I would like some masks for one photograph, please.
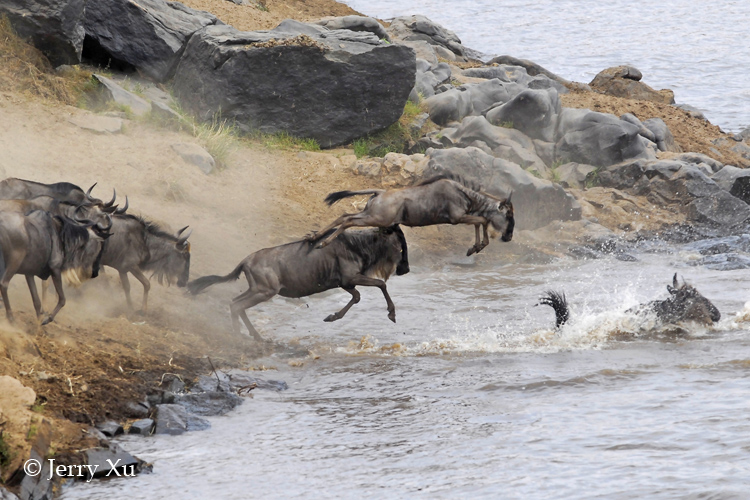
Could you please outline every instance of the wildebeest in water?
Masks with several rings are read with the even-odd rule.
[[[648,314],[654,314],[661,324],[672,324],[683,321],[693,321],[697,323],[708,325],[718,322],[721,318],[719,310],[695,288],[684,281],[681,286],[678,282],[677,274],[675,273],[672,284],[666,287],[671,296],[667,299],[653,301],[631,308],[627,312],[643,315]],[[569,320],[569,311],[567,301],[564,294],[548,290],[540,299],[538,305],[550,305],[555,312],[557,329]]]
[[[495,230],[502,234],[502,241],[508,242],[512,239],[515,222],[511,196],[504,200],[499,199],[483,192],[477,187],[456,176],[442,175],[424,181],[414,186],[391,190],[374,189],[357,191],[342,191],[329,194],[324,200],[329,206],[342,199],[357,195],[372,194],[365,207],[360,213],[342,215],[318,233],[307,238],[313,241],[322,239],[329,230],[338,226],[337,230],[328,236],[318,245],[323,248],[349,227],[386,227],[397,224],[413,227],[441,224],[470,224],[475,226],[475,245],[468,250],[467,255],[479,252],[489,244],[488,225],[492,225]],[[483,239],[480,243],[480,225],[483,229]]]
[[[186,227],[174,234],[164,231],[156,224],[131,214],[114,214],[112,218],[112,236],[105,241],[101,264],[117,269],[125,293],[128,306],[133,309],[128,273],[132,274],[143,286],[142,312],[147,310],[150,282],[145,273],[151,273],[159,283],[171,284],[176,281],[178,287],[185,287],[189,279],[190,259],[190,244],[187,240],[192,231],[185,232]]]
[[[236,280],[243,272],[248,282],[249,289],[233,299],[230,307],[233,327],[236,332],[240,332],[239,317],[243,321],[250,334],[259,341],[263,340],[248,319],[245,310],[270,299],[277,294],[288,298],[299,298],[339,287],[351,294],[352,298],[343,309],[326,317],[324,321],[331,322],[342,318],[361,297],[355,286],[372,286],[380,288],[386,300],[389,320],[395,322],[395,307],[386,289],[386,281],[394,272],[399,276],[409,272],[407,252],[406,240],[400,227],[395,225],[388,228],[340,234],[329,246],[321,250],[314,249],[314,243],[304,240],[257,251],[241,261],[233,271],[225,276],[212,275],[199,278],[188,284],[189,293],[196,294],[215,284]]]
[[[98,273],[102,247],[100,236],[92,229],[92,225],[84,226],[66,218],[52,215],[44,211],[34,211],[27,215],[11,212],[0,213],[0,291],[5,307],[8,320],[13,323],[13,316],[8,297],[8,284],[15,274],[24,274],[29,288],[37,317],[42,318],[42,306],[34,280],[35,275],[43,280],[51,277],[58,296],[58,301],[55,308],[42,324],[51,323],[66,301],[62,286],[62,273],[73,273],[76,281],[96,277]]]

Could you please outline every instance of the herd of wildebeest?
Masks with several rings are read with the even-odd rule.
[[[278,295],[293,298],[303,297],[339,287],[351,294],[351,300],[339,311],[324,318],[328,322],[340,319],[361,299],[356,286],[372,286],[380,288],[387,304],[388,318],[395,323],[395,308],[385,284],[392,274],[401,275],[409,272],[407,241],[399,225],[414,227],[441,224],[469,224],[475,226],[475,242],[466,255],[478,253],[489,244],[489,225],[507,242],[512,240],[515,221],[511,196],[501,199],[484,192],[481,187],[454,176],[440,175],[409,187],[390,190],[341,191],[329,194],[325,201],[330,205],[344,198],[359,195],[372,195],[364,209],[357,214],[344,214],[319,232],[313,232],[301,240],[257,251],[243,259],[230,274],[205,276],[189,282],[190,254],[189,232],[185,226],[173,235],[142,216],[128,213],[128,198],[121,208],[116,203],[116,190],[107,202],[92,196],[95,184],[86,191],[68,182],[48,184],[14,178],[0,182],[0,289],[8,320],[14,321],[8,295],[8,284],[14,275],[23,274],[26,278],[36,314],[43,325],[52,321],[65,303],[63,277],[75,284],[97,276],[102,265],[118,271],[128,306],[133,309],[128,274],[132,274],[143,286],[142,312],[147,310],[151,276],[160,282],[187,288],[191,294],[196,294],[215,284],[236,280],[244,273],[250,288],[232,300],[230,307],[233,329],[240,333],[240,318],[254,339],[263,340],[247,317],[245,310]],[[668,299],[641,305],[634,313],[652,313],[664,324],[687,320],[710,324],[720,319],[719,311],[693,287],[685,283],[680,285],[675,274]],[[569,319],[569,309],[564,294],[548,291],[538,302],[554,307],[558,329]],[[54,311],[45,316],[34,277],[44,280],[51,278],[58,297]],[[347,231],[350,227],[372,227],[376,229]]]

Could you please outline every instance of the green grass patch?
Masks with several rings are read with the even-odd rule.
[[[275,149],[299,150],[306,151],[320,151],[320,145],[315,139],[309,138],[299,138],[283,131],[271,134],[267,134],[258,132],[250,134],[249,138],[261,143],[268,148]]]
[[[4,468],[8,466],[13,459],[13,454],[11,450],[10,446],[5,440],[4,435],[2,431],[0,431],[0,467]]]
[[[586,189],[592,188],[598,186],[600,183],[599,174],[603,167],[599,167],[592,172],[591,172],[586,176],[584,184]]]
[[[384,157],[388,152],[405,153],[411,142],[419,139],[422,135],[422,130],[413,130],[410,126],[417,116],[425,112],[423,105],[407,101],[402,114],[399,120],[380,132],[356,139],[351,145],[357,158],[361,158],[366,156],[377,157]]]

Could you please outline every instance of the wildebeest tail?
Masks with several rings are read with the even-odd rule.
[[[360,195],[372,194],[377,195],[385,192],[385,190],[379,189],[369,189],[371,190],[349,191],[348,190],[330,193],[325,199],[324,201],[330,206],[342,199],[353,196]]]
[[[567,301],[564,293],[561,293],[553,291],[547,291],[539,300],[538,305],[547,305],[552,307],[556,316],[556,328],[560,327],[568,321],[569,317],[569,311]]]
[[[242,261],[232,272],[225,276],[211,275],[202,277],[189,282],[187,286],[189,293],[196,295],[212,285],[237,280],[242,272],[243,266]]]

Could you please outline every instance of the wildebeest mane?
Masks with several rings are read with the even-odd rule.
[[[124,214],[118,214],[119,217],[127,219],[136,220],[144,226],[146,232],[154,236],[166,238],[173,242],[177,242],[180,239],[175,235],[165,231],[160,225],[154,222],[150,221],[139,215],[126,213]]]
[[[89,233],[87,228],[81,226],[74,221],[66,217],[58,216],[54,216],[61,224],[59,233],[64,252],[66,256],[75,249],[88,242],[89,238]]]
[[[43,186],[49,189],[53,192],[60,195],[65,195],[69,193],[74,190],[83,191],[80,187],[74,184],[67,182],[61,182],[50,184],[46,184],[39,182],[35,181],[25,180],[15,178],[12,180],[17,180],[25,182],[30,184],[34,184],[39,186]]]
[[[336,238],[341,240],[347,249],[358,256],[362,259],[362,269],[364,274],[371,269],[378,261],[382,259],[387,236],[401,230],[396,225],[388,228],[381,228],[371,231],[362,231],[347,233],[343,233]],[[405,239],[399,238],[403,246]],[[406,250],[402,248],[402,251]]]

